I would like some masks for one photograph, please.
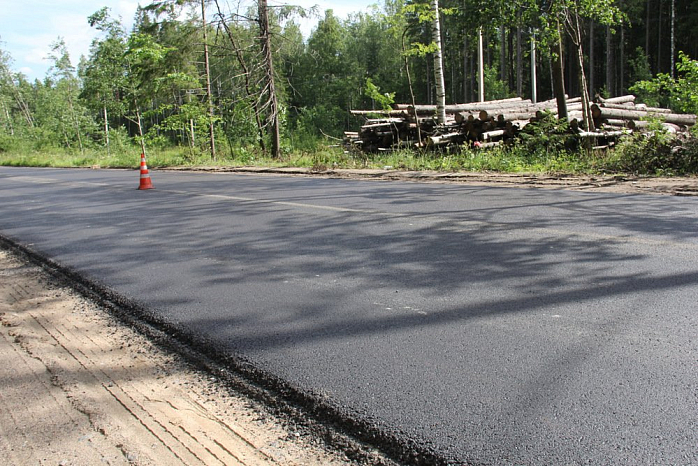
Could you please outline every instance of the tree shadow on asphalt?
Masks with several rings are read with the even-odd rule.
[[[293,295],[279,301],[297,308],[277,323],[282,325],[296,319],[308,319],[319,329],[326,325],[317,321],[318,316],[333,314],[332,305],[365,294],[407,292],[423,308],[429,301],[438,303],[432,314],[374,316],[370,309],[355,309],[356,315],[344,315],[321,332],[305,329],[306,335],[332,335],[332,324],[345,333],[347,320],[356,319],[351,333],[374,332],[379,328],[422,326],[488,315],[517,312],[638,292],[684,287],[696,283],[696,271],[662,273],[639,265],[652,254],[651,249],[670,242],[693,251],[696,245],[683,242],[695,239],[698,223],[695,211],[673,199],[630,196],[581,195],[559,192],[552,201],[549,190],[516,189],[517,198],[496,199],[511,190],[411,184],[349,183],[332,180],[313,180],[318,193],[308,188],[307,180],[292,180],[298,186],[288,192],[273,193],[274,181],[258,177],[259,186],[245,187],[244,197],[257,199],[267,193],[263,202],[168,193],[169,186],[144,198],[126,190],[87,194],[68,189],[54,193],[55,205],[38,206],[13,222],[20,232],[48,225],[58,234],[51,239],[36,238],[38,247],[119,292],[124,286],[129,296],[145,296],[144,301],[168,315],[186,317],[185,311],[171,313],[168,309],[178,306],[197,310],[198,319],[220,319],[229,326],[255,325],[261,315],[249,306],[273,293],[276,286],[285,292],[296,287]],[[197,180],[186,187],[193,193],[219,192],[229,188]],[[352,199],[351,211],[318,209],[312,206],[333,206],[338,200]],[[341,195],[323,196],[321,188],[340,185]],[[84,205],[79,210],[63,208],[71,198]],[[14,201],[17,206],[31,206],[28,196]],[[241,299],[244,287],[259,295]],[[483,197],[496,205],[481,206]],[[74,225],[85,225],[77,236]],[[290,339],[304,338],[302,331]],[[237,343],[244,349],[244,338]]]
[[[631,307],[639,300],[651,301],[697,289],[698,275],[695,258],[698,224],[695,203],[676,198],[569,193],[531,189],[505,190],[493,188],[397,183],[393,184],[295,179],[280,191],[277,179],[247,178],[243,181],[209,176],[187,183],[184,191],[171,181],[159,183],[154,192],[57,189],[51,204],[32,207],[33,193],[15,193],[4,206],[3,230],[121,294],[140,302],[165,322],[230,353],[245,356],[263,368],[286,375],[296,368],[337,385],[328,387],[328,396],[342,397],[337,386],[376,396],[400,371],[420,377],[420,371],[449,371],[437,358],[459,361],[459,370],[484,373],[502,357],[520,358],[521,365],[533,365],[531,378],[512,384],[523,388],[518,398],[500,387],[481,399],[482,412],[468,406],[470,417],[484,421],[487,409],[506,411],[506,405],[523,404],[538,412],[555,396],[540,388],[562,385],[566,372],[600,356],[631,327],[646,318],[651,309]],[[532,357],[537,348],[520,346],[523,355],[507,355],[497,346],[509,338],[526,338],[529,324],[551,329],[549,351],[539,362]],[[428,401],[429,382],[414,382],[402,395]],[[461,357],[491,335],[492,355],[480,354],[466,361]],[[342,354],[361,354],[369,361],[332,372],[328,365],[347,363]],[[435,429],[440,410],[433,414],[411,413],[424,430]],[[443,397],[454,396],[450,407],[462,404],[456,382]],[[578,332],[600,333],[592,349]],[[549,322],[558,317],[566,318],[570,328],[553,327]],[[48,226],[57,236],[46,238],[35,232]],[[500,330],[505,324],[519,326],[511,333]],[[314,382],[292,381],[314,390]],[[555,331],[572,342],[555,341]],[[328,195],[321,190],[328,187],[340,190]],[[362,385],[361,377],[371,379],[371,386]],[[76,235],[74,225],[87,225]],[[420,346],[427,341],[437,349]]]

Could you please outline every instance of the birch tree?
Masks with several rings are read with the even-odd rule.
[[[437,120],[439,124],[445,124],[446,119],[445,102],[446,91],[444,79],[443,66],[443,59],[441,39],[441,33],[439,7],[438,0],[431,0],[431,5],[433,18],[432,23],[432,36],[434,47],[434,70],[436,94]]]

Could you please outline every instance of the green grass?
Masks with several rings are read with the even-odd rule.
[[[341,148],[318,145],[315,150],[286,150],[278,160],[264,154],[255,146],[236,147],[232,149],[225,147],[220,150],[216,161],[212,161],[208,153],[193,153],[186,147],[153,148],[148,150],[147,163],[150,168],[181,167],[304,167],[319,170],[338,168],[374,168],[381,169],[388,167],[398,170],[424,170],[450,172],[459,171],[478,172],[584,174],[637,172],[634,168],[645,166],[638,162],[651,158],[653,162],[650,175],[671,173],[686,174],[686,170],[666,170],[657,160],[658,149],[653,145],[648,153],[648,143],[642,139],[625,143],[619,151],[588,153],[581,151],[547,150],[541,146],[528,143],[490,149],[474,149],[464,148],[458,151],[444,152],[400,150],[366,154],[359,152],[348,152]],[[105,149],[91,149],[81,153],[63,149],[25,150],[13,145],[0,152],[0,166],[59,167],[139,168],[140,163],[140,149],[136,147],[126,147],[108,154]],[[684,162],[682,166],[696,166]]]
[[[276,159],[265,156],[255,149],[237,149],[232,153],[220,154],[216,161],[212,161],[209,154],[191,155],[187,149],[170,148],[159,150],[150,150],[147,154],[147,163],[150,168],[207,166],[232,167],[254,166],[259,167],[303,167],[321,170],[336,168],[374,168],[381,169],[387,167],[403,170],[464,171],[533,172],[583,172],[588,166],[580,163],[576,155],[556,155],[545,158],[528,156],[520,150],[465,150],[453,153],[416,152],[406,150],[374,154],[348,153],[339,148],[321,148],[313,152],[305,151],[289,152]],[[61,150],[34,151],[28,152],[14,150],[0,153],[0,166],[61,167],[139,168],[141,151],[135,148],[131,151],[108,155],[106,151],[92,150],[79,154]]]

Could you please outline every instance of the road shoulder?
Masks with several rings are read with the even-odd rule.
[[[0,353],[4,356],[0,369],[0,456],[9,460],[8,465],[43,464],[77,465],[103,464],[175,465],[186,464],[224,465],[299,464],[338,465],[351,463],[341,455],[327,450],[319,443],[287,428],[249,400],[228,391],[209,376],[194,370],[175,356],[163,352],[144,337],[114,319],[96,305],[67,288],[55,285],[40,268],[22,262],[0,248]]]

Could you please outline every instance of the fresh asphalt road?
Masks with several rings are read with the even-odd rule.
[[[138,171],[74,170],[0,168],[0,233],[145,304],[165,320],[207,338],[220,349],[242,355],[258,367],[333,403],[399,437],[426,445],[456,463],[554,465],[569,464],[698,465],[698,199],[420,183],[355,181],[293,177],[151,172],[156,190],[138,191]]]

